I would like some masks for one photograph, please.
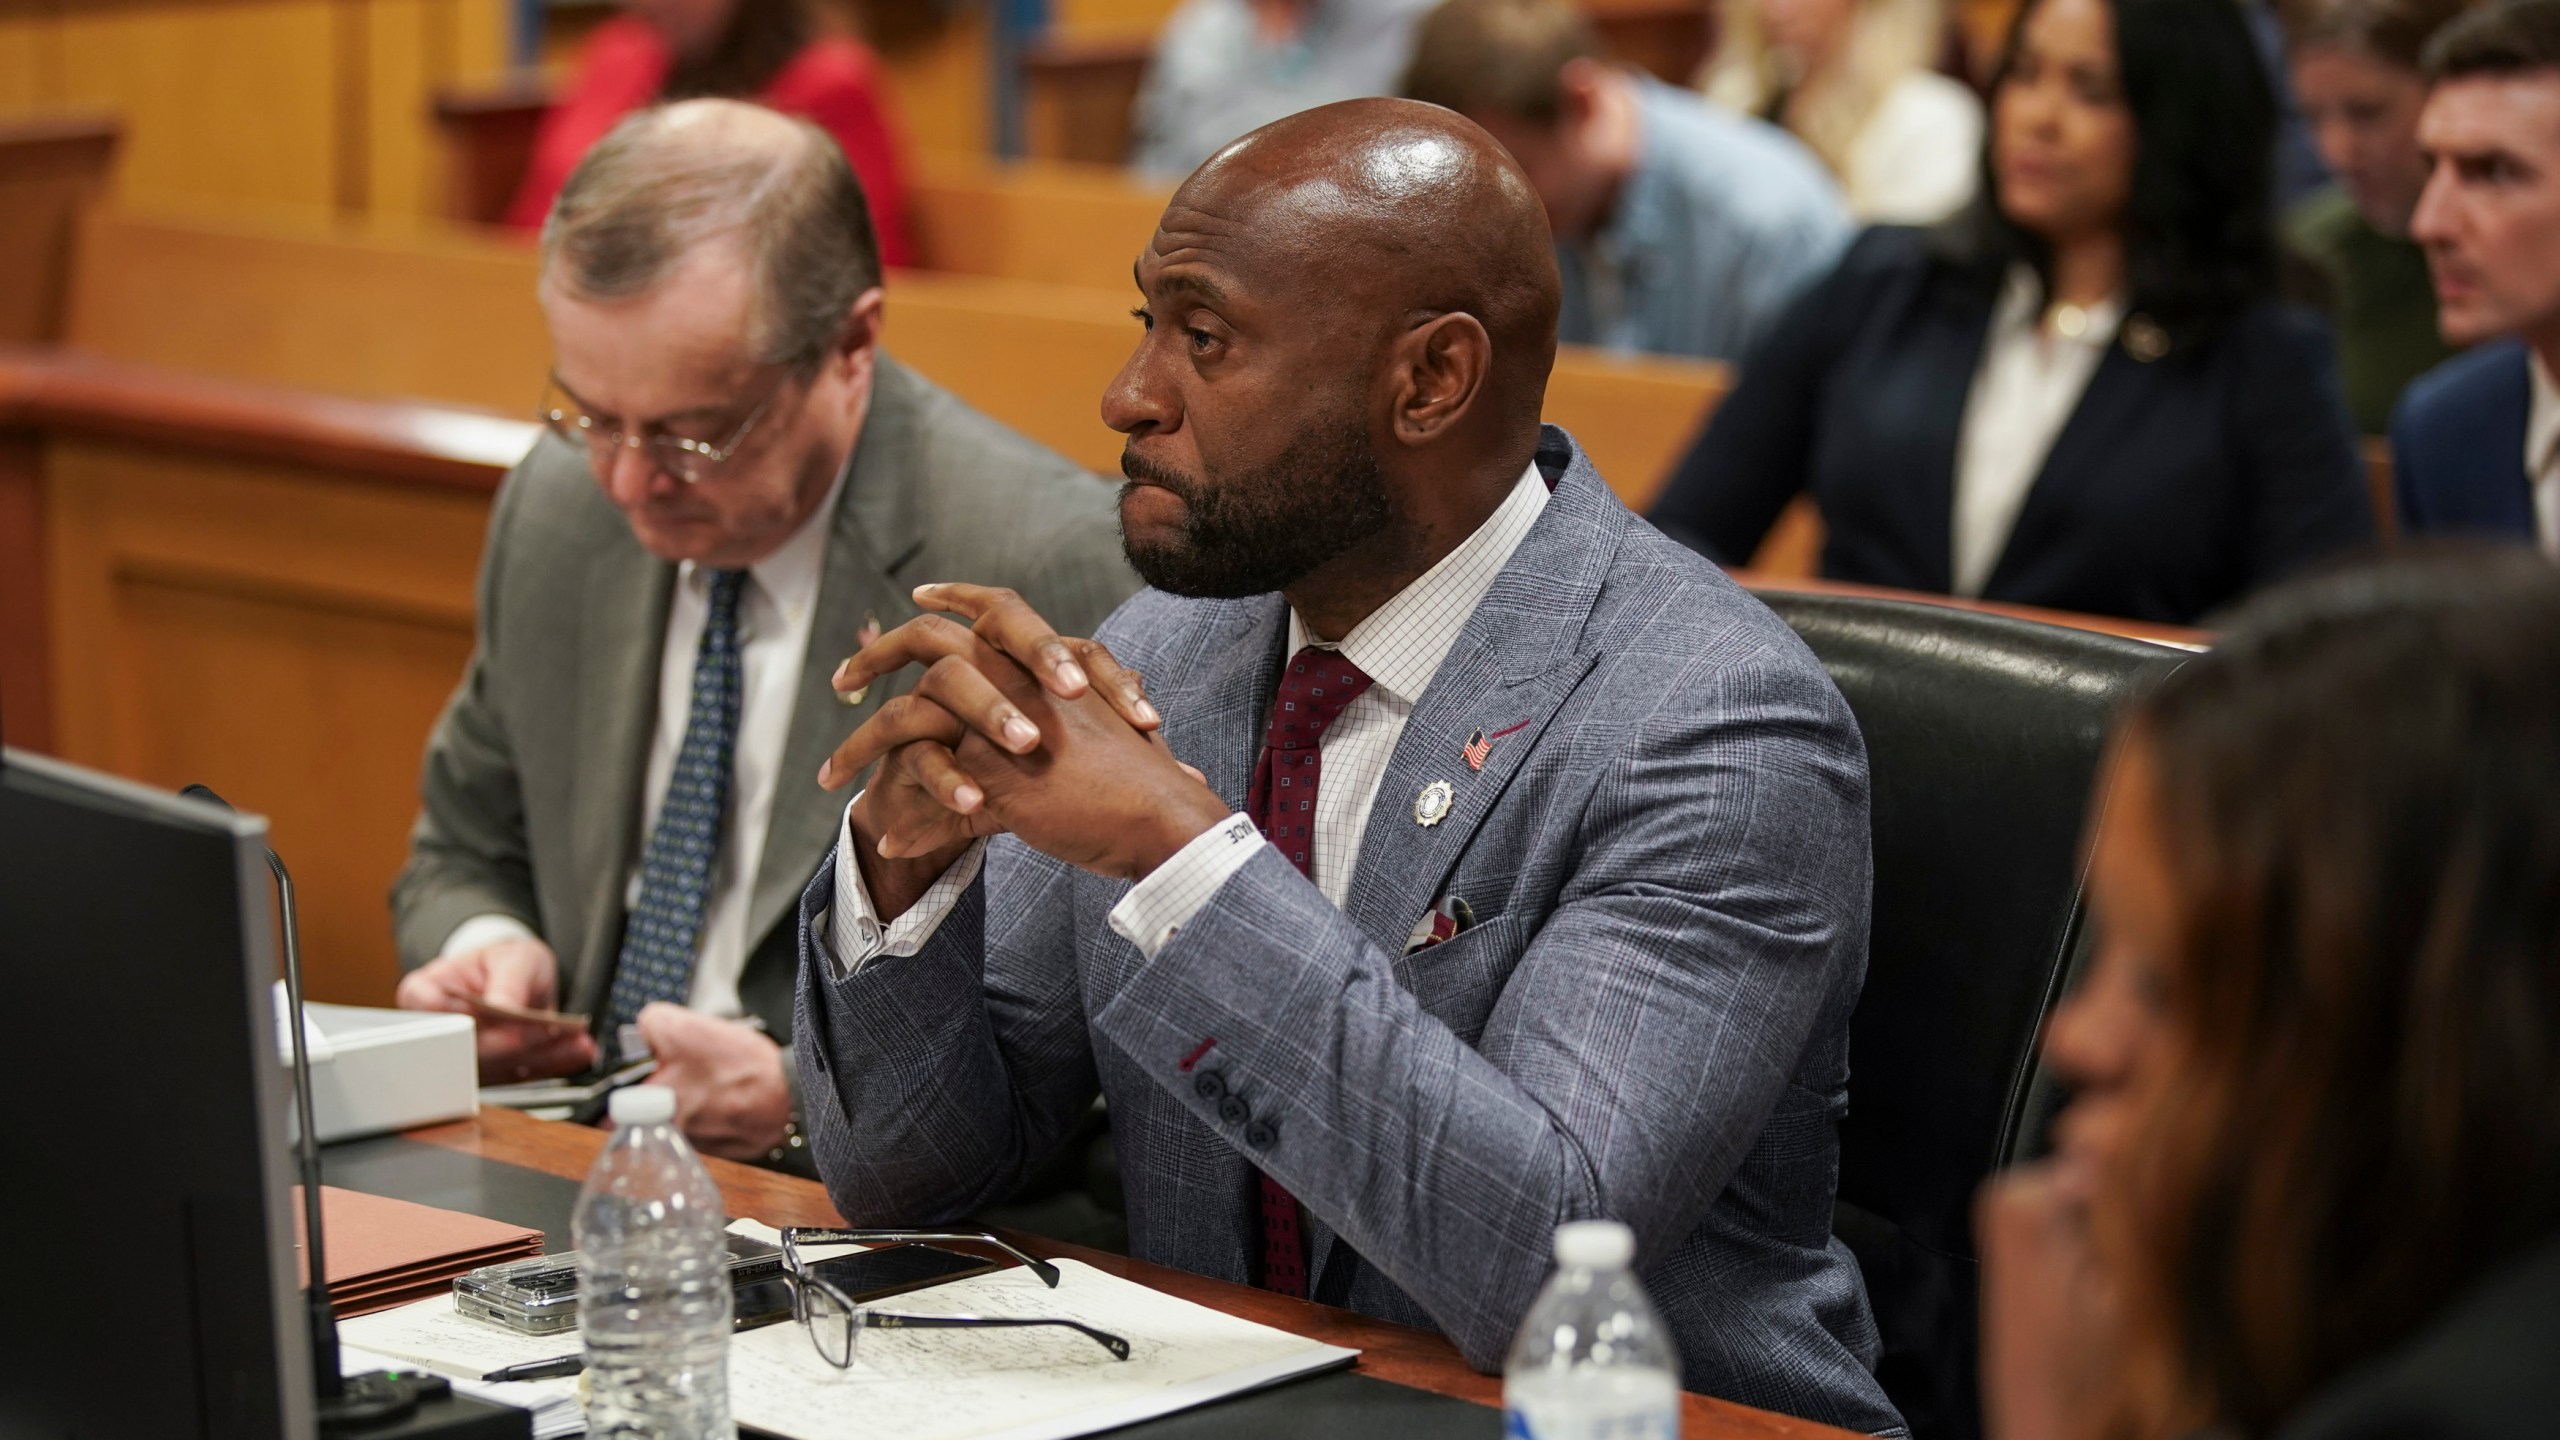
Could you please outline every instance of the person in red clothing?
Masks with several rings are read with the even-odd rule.
[[[867,194],[884,265],[904,266],[913,259],[905,222],[905,187],[898,135],[887,106],[876,56],[858,40],[824,26],[805,0],[622,0],[623,13],[596,28],[584,48],[572,89],[545,115],[526,176],[506,219],[510,225],[538,229],[568,175],[583,155],[625,115],[655,102],[706,96],[745,98],[811,121],[837,139]]]

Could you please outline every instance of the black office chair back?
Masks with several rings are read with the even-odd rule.
[[[1850,703],[1865,736],[1871,775],[1874,882],[1868,973],[1851,1029],[1849,1113],[1843,1127],[1836,1232],[1859,1258],[1886,1347],[1878,1376],[1921,1440],[1970,1440],[1978,1434],[1976,1266],[1969,1207],[1982,1181],[2035,1136],[2030,1110],[2050,1107],[2034,1059],[2041,1022],[2077,965],[2085,821],[2109,723],[2131,691],[2183,655],[2163,646],[1924,603],[1775,592],[1760,595],[1810,644]]]

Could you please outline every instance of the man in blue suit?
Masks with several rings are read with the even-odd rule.
[[[2412,234],[2427,251],[2445,340],[2476,347],[2413,381],[2396,409],[2391,434],[2399,518],[2403,534],[2482,534],[2524,540],[2560,556],[2560,341],[2560,122],[2560,0],[2525,0],[2465,15],[2440,33],[2427,54],[2433,88],[2421,117],[2420,136],[2433,167],[2412,223]]]
[[[1762,605],[1621,506],[1570,436],[1537,420],[1557,338],[1558,278],[1536,192],[1491,136],[1446,109],[1367,99],[1301,112],[1230,145],[1184,184],[1135,267],[1146,330],[1102,406],[1126,441],[1121,517],[1127,554],[1150,585],[1085,644],[1061,640],[1018,599],[961,585],[920,589],[928,615],[870,645],[835,677],[848,694],[916,662],[926,675],[839,748],[823,778],[839,785],[881,761],[804,901],[800,1015],[813,1149],[836,1206],[855,1222],[941,1223],[1003,1192],[1107,1096],[1136,1255],[1444,1331],[1478,1368],[1495,1368],[1547,1272],[1557,1223],[1602,1215],[1629,1223],[1691,1388],[1879,1434],[1902,1428],[1871,1373],[1877,1335],[1855,1262],[1830,1233],[1851,1014],[1864,972],[1869,878],[1866,764],[1854,719],[1814,656]]]

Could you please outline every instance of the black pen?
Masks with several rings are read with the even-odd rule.
[[[584,1366],[583,1354],[573,1354],[540,1361],[510,1366],[486,1373],[480,1378],[485,1382],[512,1382],[564,1377],[581,1373]]]

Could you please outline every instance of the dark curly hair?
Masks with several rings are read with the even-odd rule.
[[[2273,157],[2278,113],[2260,57],[2239,7],[2230,0],[2111,0],[2121,88],[2136,132],[2134,168],[2122,228],[2129,313],[2149,318],[2177,348],[2208,341],[2252,304],[2276,294],[2279,250],[2274,224]],[[1987,128],[1976,201],[1941,229],[1942,251],[1994,288],[2013,262],[2025,262],[2049,285],[2051,246],[2000,210]],[[2010,29],[1992,84],[1995,98],[2016,64],[2021,33],[2039,5],[2022,5]]]

